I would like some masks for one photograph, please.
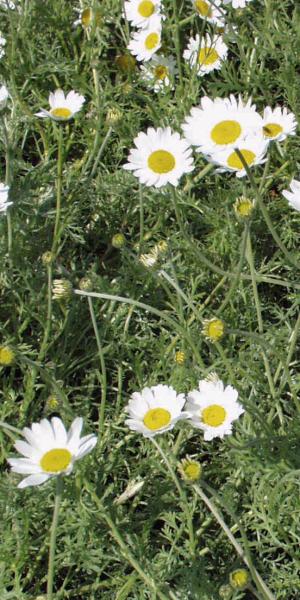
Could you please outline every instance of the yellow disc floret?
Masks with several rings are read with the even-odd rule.
[[[185,457],[180,463],[178,468],[181,475],[184,480],[188,482],[192,483],[196,481],[200,478],[202,472],[202,468],[199,462],[194,460],[189,457]]]
[[[146,37],[145,42],[145,46],[147,50],[152,50],[158,45],[159,41],[159,37],[158,33],[151,33]]]
[[[14,352],[12,350],[9,346],[0,346],[0,365],[4,366],[8,366],[12,364],[14,360],[15,356]]]
[[[151,153],[148,158],[148,167],[154,172],[158,174],[162,174],[167,173],[173,170],[175,166],[175,160],[174,156],[170,152],[163,150],[158,150]]]
[[[205,47],[200,50],[200,51],[198,55],[198,62],[200,65],[204,65],[206,66],[214,64],[219,58],[219,55],[215,49],[211,47]]]
[[[210,135],[212,140],[217,144],[229,144],[235,142],[239,137],[242,131],[240,124],[236,121],[232,120],[224,120],[215,125],[212,130]]]
[[[213,427],[217,427],[221,426],[224,422],[226,418],[226,412],[222,405],[213,404],[201,410],[201,421],[206,425]]]
[[[263,126],[263,131],[264,135],[268,138],[274,138],[278,136],[283,131],[283,127],[281,125],[274,123],[270,123]]]
[[[155,9],[154,3],[150,1],[152,0],[142,0],[138,6],[138,11],[141,16],[145,18],[146,18],[150,17],[153,13]]]
[[[170,424],[171,419],[171,415],[169,411],[163,408],[155,408],[147,411],[144,417],[143,422],[144,424],[149,430],[154,431],[159,430],[166,426]]]
[[[212,319],[204,320],[204,325],[202,331],[202,332],[206,338],[210,340],[211,342],[215,342],[222,338],[224,334],[224,331],[225,327],[224,323],[221,319],[214,317]]]
[[[212,13],[211,7],[209,5],[205,0],[196,0],[195,3],[195,7],[199,14],[204,17],[211,17]]]
[[[68,119],[72,116],[72,112],[69,108],[63,107],[62,108],[56,107],[58,108],[54,108],[50,111],[51,115],[59,119],[63,120]]]
[[[227,162],[228,166],[235,169],[242,170],[244,167],[243,163],[237,152],[235,152],[235,151],[231,153],[227,159]],[[253,163],[256,157],[255,153],[250,150],[244,149],[243,149],[239,151],[248,167],[249,166]]]
[[[230,581],[230,585],[235,589],[241,589],[241,590],[245,588],[249,582],[250,577],[248,571],[245,569],[241,568],[234,571],[230,573],[229,579]]]
[[[250,216],[253,210],[254,206],[254,205],[253,201],[243,196],[239,198],[238,198],[234,204],[234,209],[236,213],[237,217],[244,219]]]
[[[72,456],[68,449],[56,448],[45,453],[42,457],[40,461],[40,465],[43,470],[48,473],[59,473],[65,471],[70,464]]]

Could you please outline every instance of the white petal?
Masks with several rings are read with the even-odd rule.
[[[66,445],[67,441],[67,433],[63,423],[60,418],[56,417],[51,418],[51,422],[55,437],[55,441],[56,443],[61,445],[62,447]]]
[[[40,485],[46,481],[50,478],[50,475],[42,473],[38,474],[32,475],[24,479],[19,483],[17,487],[20,489],[23,489],[30,486],[36,486]]]

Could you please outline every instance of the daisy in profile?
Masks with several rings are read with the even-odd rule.
[[[163,56],[156,53],[147,64],[141,67],[142,78],[155,92],[166,91],[166,89],[174,89],[172,83],[177,72],[176,63],[175,59],[171,56]]]
[[[263,133],[264,137],[270,141],[276,140],[277,141],[282,141],[289,135],[295,135],[297,126],[297,122],[293,113],[288,111],[287,108],[276,107],[275,110],[268,106],[264,109],[263,118]]]
[[[14,203],[8,201],[9,190],[9,186],[5,185],[4,183],[0,183],[0,213],[2,213],[6,214],[8,207]]]
[[[245,8],[246,6],[251,0],[223,0],[223,2],[225,5],[231,3],[233,8],[237,9],[238,8]]]
[[[15,447],[18,452],[24,456],[21,458],[9,458],[8,460],[13,472],[28,476],[18,484],[18,488],[24,488],[30,486],[40,485],[49,479],[58,475],[69,475],[71,472],[76,461],[82,458],[87,454],[95,447],[97,440],[96,435],[90,434],[80,438],[83,423],[83,419],[79,417],[75,418],[68,432],[67,432],[61,419],[57,417],[53,417],[50,421],[43,418],[41,422],[32,424],[31,428],[25,427],[22,432],[26,441],[19,440],[15,443]]]
[[[256,106],[251,104],[251,100],[244,102],[240,96],[236,99],[232,94],[227,98],[223,99],[217,98],[213,100],[206,96],[202,98],[198,107],[193,107],[190,114],[186,119],[182,127],[185,136],[189,143],[195,146],[197,151],[202,153],[209,154],[219,149],[224,149],[233,145],[248,135],[258,133],[261,135],[262,122],[262,118],[256,111]]]
[[[151,21],[155,15],[162,16],[160,15],[161,5],[161,0],[127,0],[124,4],[124,9],[127,20],[134,26],[139,28],[143,28],[148,27]]]
[[[146,387],[140,392],[133,393],[126,408],[129,417],[125,422],[128,427],[132,430],[142,434],[145,437],[152,437],[158,434],[171,430],[178,421],[186,416],[182,411],[185,402],[185,398],[184,394],[177,394],[172,387],[161,384],[151,387]]]
[[[78,18],[74,21],[73,26],[75,27],[81,25],[85,30],[94,25],[99,26],[102,20],[101,13],[99,9],[95,9],[88,7],[83,9],[79,9],[75,8],[75,11],[79,14]]]
[[[300,181],[293,179],[290,184],[290,191],[288,190],[283,190],[282,192],[283,196],[287,199],[290,206],[296,210],[300,212]]]
[[[148,27],[139,31],[134,33],[133,37],[127,47],[130,51],[136,58],[139,61],[149,61],[161,46],[161,19],[158,17],[153,17]]]
[[[219,26],[223,25],[224,19],[225,14],[224,9],[221,8],[221,0],[192,0],[193,5],[197,13],[200,17],[208,22]]]
[[[53,93],[51,92],[49,96],[50,111],[43,109],[39,112],[34,115],[44,118],[50,118],[56,121],[65,121],[71,119],[82,107],[85,101],[85,97],[72,90],[65,96],[64,92],[60,88]]]
[[[192,155],[192,151],[187,142],[176,132],[172,132],[170,127],[156,129],[152,128],[148,128],[146,133],[141,132],[134,140],[136,148],[131,150],[128,159],[129,162],[123,166],[124,169],[133,171],[134,175],[146,186],[153,186],[159,188],[169,183],[174,186],[177,186],[182,175],[191,172],[194,168]]]
[[[188,395],[185,410],[190,418],[190,423],[195,427],[204,430],[204,439],[209,441],[216,437],[222,437],[232,433],[232,423],[245,411],[237,401],[238,395],[238,391],[229,385],[224,388],[223,382],[216,377],[209,380],[203,380],[199,381],[199,389],[191,391]]]
[[[250,136],[237,142],[234,147],[238,149],[248,167],[252,167],[264,163],[266,159],[265,157],[268,145],[268,142],[258,135],[254,136]],[[219,166],[218,172],[223,172],[227,171],[231,172],[235,172],[238,178],[244,177],[246,173],[242,160],[234,148],[232,146],[223,150],[218,150],[209,157],[209,161]]]
[[[5,85],[1,85],[0,90],[0,110],[4,109],[6,107],[8,100],[8,99],[10,96],[8,90]]]
[[[5,51],[6,39],[0,34],[0,58],[1,58],[5,55]]]
[[[227,57],[228,49],[221,36],[216,35],[212,36],[206,35],[201,38],[198,33],[195,38],[190,38],[187,49],[183,52],[183,58],[189,63],[191,67],[196,69],[197,75],[202,76],[216,69],[221,69],[222,63]]]

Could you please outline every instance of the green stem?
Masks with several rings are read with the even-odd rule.
[[[142,186],[143,185],[139,184],[139,202],[140,222],[139,243],[139,254],[141,254],[142,253],[144,237],[144,214],[143,193]]]
[[[196,543],[193,527],[192,515],[190,511],[190,505],[188,501],[187,497],[181,485],[171,464],[166,455],[161,447],[157,442],[154,437],[151,437],[150,440],[153,444],[161,456],[177,489],[182,502],[182,508],[186,518],[189,535],[190,545],[191,552],[193,557],[195,557]]]
[[[22,431],[20,429],[16,428],[15,427],[10,425],[3,421],[0,421],[0,428],[7,429],[7,430],[17,434],[18,435],[22,435]]]
[[[48,265],[47,266],[47,310],[46,323],[45,327],[43,340],[40,349],[37,360],[42,363],[46,352],[48,340],[50,335],[51,328],[52,312],[52,264]]]
[[[54,570],[54,563],[56,542],[58,519],[60,506],[62,497],[63,487],[63,480],[62,476],[58,475],[56,481],[56,491],[54,508],[50,536],[49,556],[48,565],[47,588],[47,600],[53,600],[53,592]]]
[[[102,346],[93,306],[92,298],[88,296],[88,302],[90,314],[92,322],[97,345],[102,377],[101,378],[101,400],[99,414],[99,423],[98,425],[99,433],[103,433],[106,401],[107,389],[107,378],[105,362]]]
[[[179,77],[180,84],[181,88],[183,83],[182,62],[181,60],[180,37],[180,26],[179,22],[177,0],[173,0],[173,17],[175,24],[175,45],[177,61],[177,65]]]
[[[240,257],[236,272],[235,272],[231,283],[228,291],[221,305],[215,314],[218,315],[223,312],[225,308],[230,301],[235,291],[239,281],[241,272],[242,270],[245,257],[246,247],[249,228],[249,224],[248,221],[245,225],[242,237],[241,245],[240,250]]]
[[[90,177],[92,178],[94,176],[100,160],[106,145],[110,137],[113,130],[112,126],[111,128],[110,126],[104,138],[100,147],[93,166]]]
[[[63,126],[59,124],[58,143],[57,170],[56,193],[56,211],[54,233],[53,235],[52,252],[54,255],[57,250],[59,243],[60,236],[59,232],[60,222],[61,209],[62,187],[62,181],[63,159]]]
[[[236,539],[222,517],[212,500],[205,494],[203,490],[198,484],[194,484],[193,488],[196,493],[203,501],[214,516],[235,549],[240,558],[241,558],[249,569],[258,589],[266,600],[275,600],[275,598],[264,582],[255,568],[250,557],[249,553],[245,551]],[[237,523],[239,527],[241,526]]]

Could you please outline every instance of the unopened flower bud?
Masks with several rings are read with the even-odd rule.
[[[230,585],[226,584],[223,584],[219,589],[219,597],[225,600],[230,600],[232,596],[233,592],[233,591]]]
[[[122,111],[118,108],[116,107],[112,107],[108,109],[106,116],[106,121],[107,125],[111,126],[111,127],[118,124],[121,120],[123,115]]]
[[[233,206],[237,217],[240,219],[245,219],[249,218],[254,208],[254,202],[248,198],[241,196],[236,201]]]
[[[53,299],[56,300],[65,300],[65,301],[70,299],[72,292],[72,285],[70,281],[66,279],[57,279],[53,280],[53,290],[52,288],[53,295]]]
[[[203,320],[203,326],[202,333],[208,340],[212,342],[216,342],[220,340],[224,335],[225,325],[223,321],[216,317],[212,317],[214,318]]]
[[[181,351],[177,351],[175,354],[175,362],[179,365],[183,365],[185,361],[186,355],[185,357],[185,352]]]
[[[112,238],[111,243],[114,248],[118,249],[122,248],[125,244],[126,243],[126,239],[123,233],[116,233]]]
[[[90,277],[83,277],[79,282],[79,289],[83,291],[92,291],[93,287],[93,283]]]
[[[234,571],[230,573],[229,579],[231,587],[235,590],[242,590],[246,588],[250,580],[249,572],[246,569],[242,568]]]
[[[48,266],[49,265],[53,262],[54,258],[54,256],[52,252],[51,251],[47,251],[43,253],[42,258],[42,262],[44,266]]]
[[[182,460],[179,465],[178,469],[181,476],[183,480],[189,483],[194,483],[198,481],[201,477],[202,469],[201,464],[197,461],[193,460],[188,456]]]
[[[130,73],[134,71],[136,67],[136,61],[134,57],[130,54],[125,54],[121,55],[116,56],[116,64],[120,71],[124,73]]]
[[[8,346],[3,345],[5,346],[0,346],[0,365],[3,366],[9,366],[14,362],[15,354],[12,349]]]

